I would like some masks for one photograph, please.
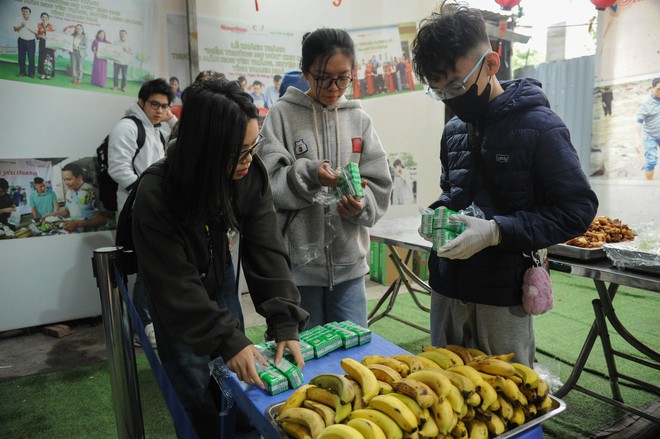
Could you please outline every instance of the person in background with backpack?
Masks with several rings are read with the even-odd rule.
[[[146,285],[159,346],[158,354],[169,377],[200,438],[220,438],[219,398],[213,396],[213,391],[219,392],[209,374],[208,361],[220,356],[240,380],[263,387],[255,363],[267,364],[250,339],[239,329],[239,322],[221,301],[229,250],[228,231],[240,232],[241,262],[255,309],[267,320],[266,338],[277,341],[276,364],[281,360],[285,347],[290,350],[299,369],[304,366],[298,339],[308,320],[308,313],[299,307],[300,296],[291,274],[290,264],[278,226],[267,174],[263,164],[255,155],[263,139],[258,130],[258,110],[247,93],[242,91],[236,81],[209,79],[187,87],[176,143],[170,147],[167,157],[146,170],[139,181],[133,208],[132,237],[140,271]]]
[[[165,156],[166,139],[161,132],[161,122],[174,126],[178,119],[170,112],[170,105],[173,99],[172,87],[163,79],[154,79],[143,84],[139,92],[137,102],[131,104],[126,112],[125,117],[117,123],[110,133],[108,139],[108,175],[118,184],[117,193],[117,212],[121,211],[131,189],[142,172],[149,166]],[[133,300],[153,346],[156,346],[155,336],[148,310],[144,287],[138,273],[133,290]],[[141,147],[138,143],[139,132],[144,131],[144,141]]]

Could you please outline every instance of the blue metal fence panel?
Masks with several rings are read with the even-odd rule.
[[[570,131],[572,141],[578,153],[583,171],[589,176],[591,144],[595,58],[595,55],[564,60],[517,69],[514,73],[514,78],[532,77],[540,81],[553,110],[563,119]]]

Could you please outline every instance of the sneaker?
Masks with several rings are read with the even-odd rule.
[[[156,337],[155,336],[154,328],[152,322],[145,327],[145,331],[148,338],[151,344],[154,349],[157,349]]]

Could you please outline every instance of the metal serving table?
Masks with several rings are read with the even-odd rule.
[[[624,379],[656,394],[660,394],[660,388],[656,383],[648,383],[622,373],[617,370],[615,357],[619,357],[660,371],[660,354],[633,336],[624,326],[616,314],[613,304],[613,300],[620,285],[637,288],[653,292],[660,292],[660,276],[616,268],[608,259],[589,261],[578,261],[550,255],[549,260],[551,269],[573,275],[592,279],[599,297],[592,301],[595,318],[571,373],[564,385],[554,394],[562,399],[571,389],[576,390],[656,423],[660,423],[660,419],[624,403],[619,387],[619,380]],[[602,344],[610,382],[612,397],[596,393],[577,384],[579,378],[583,370],[597,338],[599,338]],[[612,347],[608,330],[608,324],[629,344],[648,358],[643,358],[618,351]]]
[[[430,309],[421,303],[417,294],[430,296],[431,290],[427,283],[422,280],[409,269],[408,265],[414,251],[431,252],[431,244],[420,237],[417,231],[420,224],[420,217],[406,217],[394,219],[382,220],[370,229],[370,236],[372,241],[380,242],[386,245],[390,251],[390,257],[398,273],[397,277],[377,303],[368,316],[368,326],[385,317],[393,319],[427,333],[431,333],[429,329],[395,315],[391,314],[402,285],[404,285],[418,308],[429,313]],[[394,247],[406,249],[406,254],[403,259]],[[386,301],[387,305],[383,311],[379,311]]]

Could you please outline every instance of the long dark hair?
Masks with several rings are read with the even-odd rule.
[[[243,92],[237,82],[224,79],[214,79],[197,83],[186,88],[186,103],[182,109],[176,146],[170,149],[167,156],[168,170],[165,180],[165,190],[170,208],[184,225],[193,225],[205,221],[217,222],[222,216],[226,225],[234,229],[238,227],[232,204],[233,175],[238,163],[238,158],[243,147],[245,133],[249,119],[258,119],[258,110],[247,93]]]

